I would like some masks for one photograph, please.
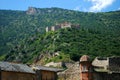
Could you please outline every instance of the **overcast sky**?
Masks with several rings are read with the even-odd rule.
[[[15,10],[27,10],[28,7],[44,8],[48,8],[55,7],[67,9],[82,11],[87,12],[106,12],[111,11],[120,10],[120,0],[0,0],[0,9]]]

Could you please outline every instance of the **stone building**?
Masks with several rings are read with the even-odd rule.
[[[101,57],[103,58],[97,57],[92,61],[89,56],[85,55],[83,55],[80,59],[80,61],[73,64],[68,67],[69,68],[64,71],[59,73],[58,74],[59,80],[120,80],[120,57],[105,57],[107,58]]]
[[[120,57],[115,57],[101,58],[97,58],[99,57],[95,58],[96,59],[92,62],[94,73],[93,77],[94,79],[95,80],[120,80]]]
[[[61,25],[61,28],[71,28],[71,23],[66,22],[59,25]]]
[[[46,32],[60,30],[58,29],[71,28],[75,28],[79,29],[80,27],[80,25],[73,25],[70,23],[66,22],[64,23],[58,24],[54,26],[48,27],[46,27]]]
[[[80,80],[93,80],[92,77],[93,73],[92,75],[92,67],[91,62],[89,56],[85,55],[83,55],[80,59]]]
[[[99,57],[95,58],[91,63],[89,56],[85,55],[83,55],[80,59],[80,80],[120,80],[120,57],[114,57],[100,58]]]
[[[61,29],[61,26],[60,25],[56,25],[51,27],[51,31],[55,31]]]
[[[26,65],[22,64],[18,64],[6,62],[0,62],[0,80],[36,80],[36,75],[34,71],[29,67]]]
[[[47,32],[51,31],[51,27],[46,27],[46,32]]]

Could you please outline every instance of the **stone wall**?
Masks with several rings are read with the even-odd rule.
[[[46,27],[46,32],[47,32],[51,31],[51,27]]]
[[[69,68],[74,65],[74,62],[63,62],[63,65],[67,68]]]
[[[120,74],[118,73],[114,73],[110,74],[106,73],[94,73],[93,79],[94,78],[93,80],[120,80]]]
[[[109,59],[109,67],[108,67],[110,72],[120,73],[120,57],[112,57],[110,58]]]
[[[80,25],[73,25],[70,23],[64,22],[66,23],[62,23],[54,26],[48,27],[46,27],[46,32],[50,31],[54,31],[65,28],[73,28],[80,29]],[[28,11],[30,12],[31,11],[32,13],[33,10]]]
[[[71,67],[70,67],[64,71],[63,72],[59,72],[58,75],[58,79],[61,80],[80,80],[80,75],[79,62],[74,63],[76,64],[71,65]]]

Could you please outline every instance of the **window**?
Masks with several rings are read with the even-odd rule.
[[[84,65],[83,64],[82,71],[88,71],[87,67],[88,66]]]

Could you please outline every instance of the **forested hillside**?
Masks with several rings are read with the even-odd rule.
[[[78,60],[79,57],[84,54],[88,54],[93,57],[98,56],[109,56],[120,55],[120,11],[109,12],[101,13],[97,13],[81,12],[63,9],[57,8],[46,8],[42,9],[34,8],[29,8],[29,10],[25,11],[18,11],[4,10],[0,10],[0,60],[16,61],[16,60],[24,62],[24,63],[29,62],[31,63],[36,57],[42,53],[48,53],[46,52],[53,53],[59,51],[64,54],[68,54],[70,56],[71,60]],[[55,32],[51,32],[45,33],[45,27],[48,26],[53,26],[57,23],[62,23],[64,22],[70,22],[73,24],[80,24],[80,28],[79,30],[73,29],[63,29]]]

